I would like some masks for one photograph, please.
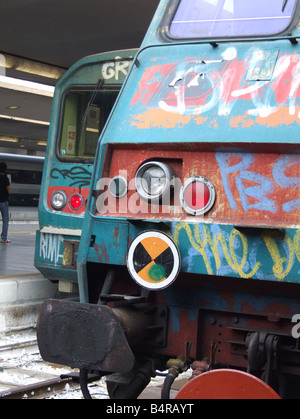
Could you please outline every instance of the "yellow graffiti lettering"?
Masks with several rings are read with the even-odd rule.
[[[248,251],[248,241],[246,236],[242,233],[235,229],[234,228],[231,232],[229,240],[229,246],[231,255],[233,262],[233,264],[232,269],[237,272],[238,272],[241,277],[244,278],[250,278],[254,276],[260,267],[262,263],[257,262],[255,266],[251,272],[247,274],[243,271],[247,261]],[[236,255],[235,248],[235,242],[237,235],[240,239],[242,244],[243,250],[243,254],[241,262],[239,263]]]
[[[209,275],[212,275],[213,273],[206,253],[205,248],[207,244],[207,237],[203,242],[201,238],[199,228],[197,231],[195,235],[196,239],[195,241],[194,236],[191,229],[189,225],[185,223],[178,223],[175,230],[174,235],[174,240],[178,245],[179,239],[179,233],[181,229],[185,230],[190,242],[190,243],[193,247],[195,249],[200,253],[203,258],[204,263],[206,267],[206,269]]]
[[[194,225],[193,232],[190,226],[185,223],[178,223],[174,233],[174,240],[178,245],[179,239],[179,234],[182,229],[184,229],[192,246],[202,255],[206,268],[208,274],[211,275],[213,274],[206,251],[207,246],[208,244],[214,257],[217,273],[221,265],[221,260],[218,246],[220,243],[227,263],[233,271],[238,273],[243,278],[249,278],[255,275],[261,265],[258,261],[253,269],[250,273],[245,273],[244,270],[247,260],[248,252],[248,244],[247,237],[238,231],[233,229],[230,235],[229,242],[229,249],[224,235],[220,232],[216,233],[213,238],[207,226],[203,226],[204,237],[202,240],[200,233],[200,226],[196,224]],[[240,238],[243,248],[242,260],[239,263],[235,249],[235,242],[237,237]]]
[[[293,243],[291,239],[286,235],[285,235],[283,240],[285,241],[289,249],[289,257],[281,257],[280,252],[275,239],[281,237],[275,232],[272,233],[272,236],[269,231],[263,233],[263,238],[270,254],[274,263],[273,268],[273,272],[276,277],[280,280],[282,280],[288,275],[292,268],[294,260],[294,254]],[[284,264],[288,261],[285,271],[284,268]],[[296,240],[297,233],[295,237]]]
[[[237,273],[243,278],[250,278],[254,276],[263,264],[257,261],[253,269],[248,273],[245,272],[249,254],[249,246],[247,236],[235,228],[231,230],[228,241],[227,241],[224,233],[219,231],[213,235],[207,225],[202,225],[202,235],[199,223],[191,225],[183,222],[177,224],[174,233],[174,240],[178,245],[179,241],[180,230],[184,230],[192,247],[199,252],[203,259],[208,274],[213,275],[214,273],[209,260],[211,253],[214,259],[217,275],[222,264],[223,257],[232,270]],[[267,230],[263,232],[262,237],[273,262],[272,270],[275,277],[281,281],[288,276],[293,267],[295,256],[300,263],[300,228],[295,233],[294,239],[290,238],[287,234],[283,237],[278,233]],[[286,256],[281,255],[280,248],[286,249]],[[276,239],[282,241],[284,246],[278,246]],[[223,254],[220,255],[221,248]],[[237,255],[237,249],[239,249],[239,253]]]
[[[224,235],[220,232],[215,234],[213,240],[207,226],[205,226],[204,229],[208,237],[208,241],[214,256],[217,270],[218,271],[221,265],[221,261],[218,248],[218,244],[220,243],[222,247],[223,253],[226,260],[231,269],[239,274],[243,278],[251,278],[257,272],[261,265],[258,261],[255,266],[251,272],[247,274],[243,270],[245,266],[247,261],[248,251],[248,242],[246,236],[234,229],[231,232],[229,240],[229,251]],[[241,240],[243,247],[243,254],[241,262],[239,264],[235,250],[235,241],[237,236],[239,236]]]
[[[294,237],[293,245],[296,257],[300,263],[300,229],[298,229]]]
[[[224,249],[224,243],[226,244],[223,235],[220,233],[215,234],[213,239],[207,226],[204,226],[205,233],[212,252],[213,254],[216,266],[217,273],[221,265],[221,261],[219,253],[218,244],[221,243],[221,244]]]
[[[220,257],[218,245],[220,244],[222,248],[225,259],[229,266],[234,270],[235,270],[235,265],[232,259],[231,258],[226,241],[224,235],[220,232],[216,233],[212,239],[212,237],[210,232],[207,226],[204,226],[204,231],[205,231],[208,238],[208,242],[209,244],[215,260],[217,273],[221,265],[221,259]]]

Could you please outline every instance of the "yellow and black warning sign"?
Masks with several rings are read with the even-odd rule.
[[[170,237],[165,234],[158,231],[148,231],[139,235],[134,239],[129,248],[127,260],[128,269],[132,277],[138,284],[147,289],[156,290],[162,289],[168,287],[176,278],[180,270],[180,255],[176,245]]]

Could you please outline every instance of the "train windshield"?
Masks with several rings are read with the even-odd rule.
[[[180,0],[178,8],[170,27],[170,36],[178,38],[206,38],[227,37],[262,36],[279,34],[285,30],[289,25],[293,15],[297,0]]]
[[[119,87],[115,87],[111,86],[103,88],[91,87],[84,87],[73,87],[66,92],[63,98],[63,105],[58,146],[58,155],[60,159],[70,161],[93,160],[95,155],[98,139],[107,119],[119,92]]]

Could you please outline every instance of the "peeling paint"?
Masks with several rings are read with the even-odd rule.
[[[186,61],[165,63],[164,59],[160,58],[161,64],[157,65],[159,58],[156,59],[156,65],[147,67],[139,83],[139,88],[135,93],[130,103],[134,110],[131,120],[131,125],[139,129],[156,128],[179,128],[194,122],[199,123],[196,118],[216,115],[215,126],[219,126],[218,119],[230,118],[230,128],[250,127],[256,124],[272,126],[299,124],[299,105],[298,100],[300,84],[300,54],[281,54],[279,50],[262,50],[258,48],[252,48],[243,53],[244,57],[239,57],[236,48],[229,48],[222,53],[220,60],[196,59],[185,58]],[[207,122],[202,119],[200,123]]]

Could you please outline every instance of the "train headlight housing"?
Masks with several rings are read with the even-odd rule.
[[[117,198],[121,198],[125,196],[127,193],[128,189],[127,180],[122,176],[118,176],[115,176],[111,181],[109,185],[109,189],[112,195]]]
[[[52,206],[54,210],[59,211],[63,209],[66,205],[68,200],[66,192],[62,191],[63,190],[59,190],[55,192],[54,193],[51,198],[51,206]]]
[[[143,164],[137,171],[135,177],[135,185],[137,192],[142,199],[146,201],[153,200],[159,200],[170,190],[171,182],[174,177],[174,173],[172,169],[167,165],[163,163],[159,162],[152,161]]]
[[[180,197],[180,201],[183,208],[187,213],[196,216],[203,215],[209,211],[213,206],[215,202],[216,194],[214,186],[211,181],[203,176],[194,176],[185,181],[181,189]]]

